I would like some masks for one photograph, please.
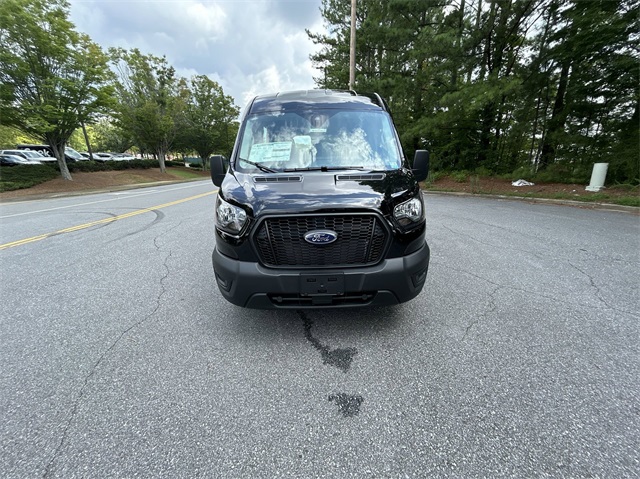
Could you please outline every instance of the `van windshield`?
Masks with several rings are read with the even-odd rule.
[[[340,110],[332,109],[288,112],[264,112],[248,116],[243,125],[242,137],[236,169],[243,171],[253,171],[265,168],[276,171],[300,168],[330,168],[353,167],[371,170],[393,170],[401,167],[401,154],[389,116],[381,111]]]

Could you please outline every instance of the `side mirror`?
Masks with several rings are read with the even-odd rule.
[[[423,181],[427,178],[429,170],[429,157],[430,155],[428,150],[416,150],[414,158],[413,169],[413,173],[417,181],[419,182]]]
[[[224,156],[220,155],[215,155],[210,157],[210,162],[211,178],[214,185],[220,187],[224,179],[226,172],[225,164],[225,160]]]

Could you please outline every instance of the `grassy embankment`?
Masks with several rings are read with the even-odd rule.
[[[528,187],[513,187],[511,183],[513,178],[456,173],[452,174],[432,173],[422,186],[427,191],[460,192],[474,194],[497,195],[530,198],[540,198],[577,201],[591,203],[606,203],[627,206],[640,207],[640,187],[636,185],[610,185],[598,192],[586,191],[585,186],[588,182],[567,183],[558,181],[554,182],[536,180],[534,186]]]
[[[0,167],[0,192],[22,189],[26,189],[59,177],[60,175],[57,167],[49,165],[23,165],[25,166]],[[131,175],[126,175],[129,180],[128,182],[143,183],[151,181],[144,175],[145,171],[159,168],[158,162],[153,160],[135,160],[130,162],[114,162],[100,163],[90,162],[72,163],[68,165],[71,173],[81,172],[86,173],[102,171],[115,172],[131,171]],[[203,173],[199,171],[186,169],[181,163],[175,163],[167,162],[167,179],[189,180],[203,177]]]

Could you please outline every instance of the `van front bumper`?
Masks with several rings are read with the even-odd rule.
[[[373,266],[338,269],[281,269],[267,268],[257,263],[240,261],[223,255],[215,247],[212,256],[212,261],[216,279],[221,294],[230,302],[239,306],[256,309],[289,309],[353,307],[394,305],[411,300],[420,293],[425,283],[430,257],[430,250],[426,241],[423,246],[413,253],[402,257],[386,259]]]

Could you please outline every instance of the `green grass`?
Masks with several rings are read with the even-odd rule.
[[[202,179],[206,177],[200,173],[202,171],[195,172],[186,170],[178,169],[167,170],[168,173],[179,178],[184,179]]]
[[[600,193],[588,195],[578,195],[578,196],[560,193],[556,193],[548,196],[554,199],[561,199],[578,201],[590,203],[605,203],[629,206],[640,207],[640,196],[612,196],[605,193]]]
[[[627,196],[615,196],[604,193],[592,193],[583,195],[566,193],[514,192],[505,192],[485,191],[481,189],[475,189],[472,184],[472,190],[471,194],[481,194],[507,196],[515,197],[532,198],[552,199],[576,201],[588,203],[602,203],[636,207],[640,207],[640,195],[631,193]],[[450,188],[439,188],[436,186],[430,185],[427,190],[431,191],[450,192],[458,192]]]
[[[4,167],[0,167],[0,192],[29,188],[58,177],[61,175],[55,166],[49,165],[21,165],[23,166]],[[72,174],[79,171],[85,172],[119,170],[126,170],[130,169],[134,173],[136,167],[144,169],[158,167],[157,161],[151,160],[137,160],[129,162],[111,162],[104,163],[88,162],[70,163],[69,166]],[[201,179],[207,177],[200,172],[187,170],[176,168],[167,168],[169,175],[179,179]],[[169,162],[167,166],[175,166]]]

